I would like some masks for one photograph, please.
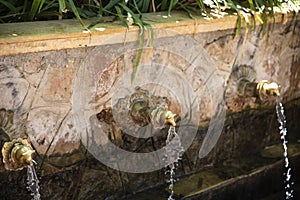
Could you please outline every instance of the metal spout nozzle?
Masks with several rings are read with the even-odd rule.
[[[141,126],[145,126],[151,123],[155,129],[159,128],[163,128],[167,125],[169,125],[176,126],[175,119],[176,114],[173,114],[168,108],[169,103],[166,97],[155,96],[153,95],[150,96],[148,91],[144,90],[137,86],[136,91],[136,92],[131,95],[130,98],[130,108],[129,113],[133,122],[138,125]]]
[[[171,124],[172,126],[176,126],[175,119],[176,114],[174,114],[170,111],[168,110],[168,106],[166,105],[164,106],[158,106],[151,111],[150,116],[151,122],[155,129],[156,128],[161,128],[165,127],[165,125]]]
[[[18,143],[14,145],[14,147],[11,152],[11,157],[13,162],[17,164],[24,165],[31,165],[32,158],[32,154],[36,151],[33,150],[29,147],[19,143]]]
[[[15,139],[10,142],[5,142],[2,148],[2,152],[3,162],[7,170],[20,170],[27,166],[32,165],[32,156],[35,151],[32,148],[29,142],[25,139],[17,138],[19,139]]]
[[[260,81],[256,81],[256,72],[252,66],[245,65],[235,66],[228,79],[225,93],[226,99],[226,104],[227,108],[235,112],[239,112],[248,106],[252,107],[256,103],[261,102],[265,102],[274,99],[273,96],[280,97],[280,86],[275,82],[264,80]]]
[[[165,114],[165,124],[171,124],[172,126],[176,126],[175,118],[176,114],[173,114],[171,111],[167,110]]]
[[[257,91],[258,95],[261,100],[265,99],[270,96],[280,96],[280,92],[279,91],[280,87],[277,83],[273,82],[270,82],[266,80],[261,80],[257,85]]]

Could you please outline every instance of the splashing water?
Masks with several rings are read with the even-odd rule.
[[[176,200],[173,198],[174,192],[174,183],[176,182],[175,175],[175,170],[178,165],[178,161],[181,160],[181,157],[184,151],[184,149],[181,144],[180,138],[176,132],[175,128],[174,126],[170,126],[166,142],[166,146],[164,147],[165,151],[165,153],[164,160],[168,169],[164,174],[169,175],[169,180],[167,181],[169,184],[170,194],[168,198],[168,200]]]
[[[31,192],[31,196],[33,196],[33,200],[40,200],[39,185],[38,186],[39,181],[36,174],[35,169],[33,164],[37,164],[36,163],[33,159],[32,162],[27,168],[27,189]]]
[[[288,153],[288,149],[287,144],[288,142],[286,138],[287,132],[286,125],[286,121],[284,113],[284,109],[280,101],[279,97],[277,97],[276,102],[276,110],[278,121],[280,125],[279,127],[280,131],[281,138],[284,150],[284,157],[286,172],[284,173],[285,177],[285,190],[286,200],[292,199],[293,197],[293,192],[292,185],[294,184],[291,180],[291,168],[289,165]]]

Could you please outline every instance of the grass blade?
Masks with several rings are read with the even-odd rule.
[[[144,32],[144,28],[141,24],[137,24],[140,28],[140,29],[139,46],[136,60],[135,65],[133,71],[131,75],[131,82],[132,84],[136,76],[137,70],[140,63],[143,50],[144,44],[144,36],[145,38]]]
[[[266,9],[264,9],[262,14],[263,26],[263,31],[262,29],[263,36],[265,34],[267,26],[267,22],[268,18],[267,20],[267,14]]]
[[[179,3],[178,3],[181,8],[187,12],[190,18],[196,20],[196,19],[193,15],[188,8],[186,8],[183,4]]]
[[[154,33],[152,26],[150,24],[144,23],[145,28],[146,27],[149,34],[148,35],[150,42],[150,47],[152,48],[153,47],[153,43]]]
[[[93,21],[92,21],[88,27],[88,29],[91,29],[92,28],[99,23],[101,23],[103,20],[102,16],[99,16],[99,15],[95,17]]]
[[[270,6],[269,15],[272,20],[272,30],[274,27],[275,23],[274,8],[275,4],[274,4],[273,0],[269,0],[270,4]]]
[[[140,33],[139,38],[139,44],[137,56],[136,61],[134,66],[133,71],[131,75],[131,82],[132,84],[134,80],[137,72],[138,67],[140,63],[143,50],[145,37],[144,28],[144,24],[142,20],[135,14],[134,14],[132,10],[130,9],[125,5],[121,3],[117,4],[122,7],[126,12],[130,13],[134,21],[134,25],[135,24],[139,26]],[[148,26],[148,24],[145,25]]]
[[[31,6],[31,8],[29,14],[29,20],[30,20],[32,21],[36,15],[40,7],[40,5],[42,2],[42,0],[34,0]]]
[[[256,11],[255,6],[254,8],[253,0],[248,0],[249,6],[250,4],[250,9],[254,11]]]
[[[65,12],[64,11],[66,8],[66,4],[65,0],[59,0],[59,9],[61,12]]]
[[[146,13],[148,11],[151,1],[152,0],[143,0],[143,5],[141,11],[142,13]]]
[[[197,3],[201,11],[207,12],[206,11],[205,6],[203,2],[203,0],[197,0]]]
[[[232,9],[236,11],[237,13],[237,27],[236,36],[240,34],[241,26],[241,21],[240,10],[232,0],[228,0],[228,1],[230,4]]]
[[[173,8],[178,2],[178,0],[171,0],[169,5],[168,12],[168,16],[171,16],[171,11]]]
[[[74,0],[68,0],[69,5],[72,11],[77,19],[84,28],[84,29],[88,29],[87,28],[83,22],[78,11],[78,10],[75,5],[73,1]]]
[[[7,7],[12,13],[14,13],[18,12],[17,8],[12,4],[9,2],[8,1],[0,0],[0,3]]]
[[[239,35],[240,34],[241,26],[241,17],[238,13],[237,18],[237,30],[236,35]]]
[[[168,9],[168,5],[167,7],[168,3],[168,0],[162,0],[161,5],[161,11],[164,11]]]
[[[104,8],[104,10],[111,10],[114,6],[120,2],[120,0],[113,0],[109,2]]]
[[[134,8],[136,9],[136,12],[140,14],[141,16],[142,14],[140,10],[139,11],[139,6],[137,4],[135,0],[133,0],[134,4]]]
[[[129,27],[128,23],[124,17],[124,14],[123,16],[122,11],[120,7],[119,6],[115,6],[116,11],[119,18],[125,25],[128,29]]]
[[[28,0],[25,0],[23,5],[22,6],[22,14],[25,14],[26,12],[26,11],[28,4]]]
[[[45,2],[45,0],[41,0],[39,6],[38,12],[39,14]]]

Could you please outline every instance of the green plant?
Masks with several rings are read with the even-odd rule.
[[[246,24],[246,36],[250,26],[250,22],[249,18],[252,18],[255,26],[257,21],[263,25],[265,31],[269,17],[274,20],[274,12],[287,12],[291,11],[298,12],[299,4],[299,0],[246,0],[242,1],[236,0],[21,0],[0,0],[0,22],[4,23],[15,22],[58,19],[73,18],[77,18],[84,28],[88,29],[102,21],[103,17],[108,16],[113,16],[123,22],[125,26],[129,27],[129,24],[132,23],[140,27],[140,37],[138,53],[132,76],[133,81],[141,58],[145,37],[145,29],[149,34],[150,48],[152,45],[153,32],[151,26],[142,20],[143,13],[161,11],[167,11],[169,16],[173,10],[185,10],[192,19],[195,14],[201,15],[205,18],[209,18],[222,17],[229,13],[237,15],[237,34],[239,34],[243,18]],[[94,18],[93,22],[87,26],[83,23],[82,18]]]
[[[102,21],[104,16],[114,16],[123,22],[127,27],[129,23],[125,20],[129,12],[135,24],[141,27],[151,30],[149,25],[143,22],[142,17],[142,13],[161,11],[167,11],[170,16],[172,10],[183,10],[187,12],[192,19],[195,14],[201,14],[206,18],[221,17],[228,13],[237,13],[237,33],[239,33],[242,19],[246,21],[246,27],[250,28],[249,18],[252,18],[255,26],[257,21],[263,25],[263,29],[265,30],[269,18],[274,19],[274,12],[286,12],[293,11],[298,12],[299,4],[299,0],[246,0],[242,1],[236,0],[23,0],[0,0],[0,22],[4,23],[13,22],[56,19],[72,18],[76,17],[81,24],[87,29]],[[87,27],[86,27],[81,18],[94,18],[94,21]],[[143,30],[140,35],[143,36]]]
[[[267,16],[273,17],[276,8],[282,11],[284,6],[289,5],[294,10],[298,9],[294,5],[300,1],[294,0],[246,0],[242,1],[234,0],[22,0],[0,0],[0,18],[1,22],[12,22],[27,21],[40,20],[59,19],[76,17],[77,19],[86,18],[98,17],[98,19],[104,16],[115,16],[123,19],[128,10],[137,15],[142,15],[142,13],[161,11],[167,11],[170,16],[172,10],[184,10],[192,14],[196,12],[201,13],[209,13],[212,9],[221,13],[221,11],[236,12],[244,12],[256,17],[259,16],[258,18],[260,22],[265,22]]]

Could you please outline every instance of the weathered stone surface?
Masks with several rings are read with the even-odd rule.
[[[95,99],[95,101],[99,101],[102,98],[108,93],[109,93],[116,80],[119,79],[120,74],[123,70],[121,69],[124,69],[124,59],[121,55],[121,57],[116,58],[116,60],[107,68],[100,74],[99,73],[98,82],[96,86]],[[98,63],[92,63],[92,65],[96,65]]]
[[[73,85],[74,75],[74,68],[70,67],[56,68],[49,67],[46,71],[42,81],[41,82],[38,90],[37,95],[33,104],[37,106],[39,106],[47,104],[47,102],[56,103],[69,103],[72,93],[72,87],[68,87],[72,85]]]
[[[19,108],[22,104],[27,94],[29,85],[27,81],[25,79],[19,78],[3,78],[5,79],[0,79],[0,87],[1,95],[0,108],[2,108],[10,110],[15,110]]]
[[[29,114],[27,121],[26,127],[27,129],[27,133],[34,147],[40,154],[44,154],[48,153],[50,156],[54,151],[57,147],[59,149],[62,143],[57,143],[58,140],[67,135],[64,131],[60,132],[64,135],[59,135],[58,132],[64,119],[68,112],[68,108],[60,107],[37,107],[39,108],[32,109]]]
[[[20,78],[22,75],[20,71],[19,71],[17,67],[13,66],[10,66],[10,61],[9,63],[8,59],[4,58],[0,58],[0,76],[1,80],[3,78]]]
[[[166,129],[151,138],[138,138],[128,135],[115,123],[99,123],[95,116],[100,111],[114,106],[116,100],[132,93],[130,78],[121,84],[117,84],[124,75],[128,75],[135,66],[138,52],[138,42],[108,45],[91,48],[70,49],[0,57],[0,85],[1,95],[0,108],[13,109],[16,121],[11,120],[7,123],[3,119],[2,124],[26,123],[26,129],[19,135],[26,138],[25,131],[37,152],[36,160],[41,164],[38,173],[41,173],[42,197],[49,199],[68,199],[77,198],[86,199],[105,198],[116,199],[127,193],[133,193],[165,182],[163,170],[147,174],[132,174],[110,169],[86,153],[86,149],[80,143],[94,142],[95,147],[107,144],[110,140],[117,146],[127,151],[140,153],[156,151],[165,145]],[[257,102],[246,103],[242,112],[236,113],[227,112],[226,122],[217,144],[207,157],[199,160],[198,153],[207,132],[210,119],[214,116],[219,101],[223,99],[227,80],[234,67],[246,64],[254,68],[256,80],[268,79],[280,83],[282,90],[282,99],[299,101],[300,92],[299,59],[299,25],[293,26],[289,24],[278,24],[268,37],[262,36],[260,26],[256,31],[250,32],[246,40],[243,30],[241,35],[235,37],[234,30],[229,30],[191,35],[170,34],[167,38],[154,39],[153,51],[142,51],[139,69],[153,69],[138,72],[137,78],[143,87],[157,95],[166,96],[171,102],[170,109],[182,117],[192,101],[197,100],[199,105],[192,107],[191,113],[197,112],[201,127],[179,164],[176,174],[182,176],[219,165],[229,166],[236,165],[241,158],[259,154],[264,147],[280,141],[276,121],[273,101],[262,105]],[[299,119],[299,103],[292,103],[286,110],[291,142],[299,141],[299,127],[297,119]],[[19,184],[18,174],[8,172],[0,178],[2,186],[8,183],[7,176],[11,178],[22,189],[24,184]],[[15,189],[9,184],[10,191],[0,187],[5,194],[17,193],[21,196],[26,194],[25,190]],[[188,99],[187,88],[181,86],[184,82],[189,83],[197,99]],[[100,137],[94,128],[104,128],[107,134]],[[124,112],[117,120],[128,117],[128,113]],[[149,79],[158,85],[142,82]],[[171,91],[181,87],[181,93]],[[185,129],[187,135],[194,130]],[[111,39],[121,40],[112,34]],[[163,74],[164,70],[169,70],[170,74]],[[14,132],[10,137],[19,137]],[[79,116],[84,121],[76,121]],[[131,107],[126,103],[125,109]],[[2,130],[6,126],[1,125]]]
[[[227,31],[218,31],[209,36],[205,42],[204,47],[212,58],[220,71],[225,75],[228,75],[231,71],[237,55],[237,49],[239,45],[240,41],[239,43],[240,38],[239,37],[235,37],[235,33],[233,32],[231,33]],[[197,40],[201,40],[200,38]]]
[[[58,135],[56,140],[54,140],[53,146],[55,146],[54,151],[53,149],[53,154],[61,154],[61,155],[65,154],[69,154],[73,151],[79,148],[80,142],[80,133],[76,130],[74,116],[70,112],[63,120],[63,121],[58,131]]]

